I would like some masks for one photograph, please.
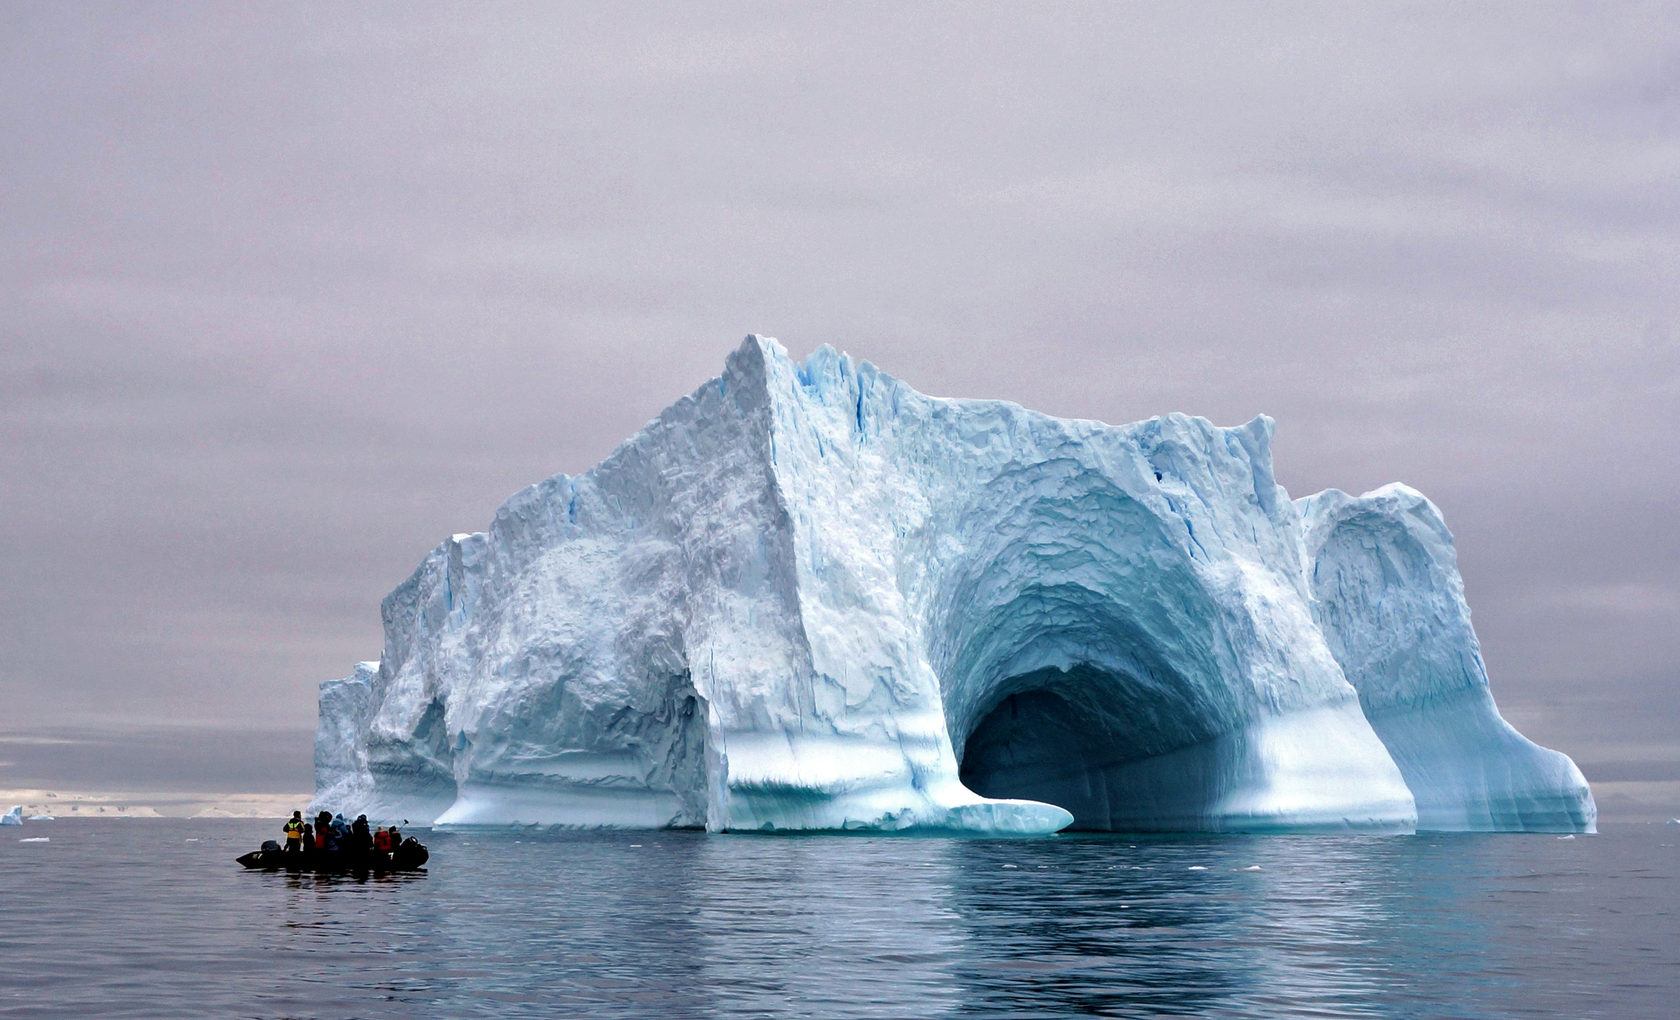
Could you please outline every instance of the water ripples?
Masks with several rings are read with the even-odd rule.
[[[1574,841],[1519,836],[962,839],[660,834],[432,833],[429,873],[364,879],[241,872],[231,858],[266,837],[266,824],[51,822],[52,843],[0,845],[0,894],[12,922],[0,931],[0,1016],[484,1016],[708,1017],[1423,1016],[1662,1016],[1680,986],[1674,851],[1643,826]]]

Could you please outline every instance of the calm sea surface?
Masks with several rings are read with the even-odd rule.
[[[1617,826],[1596,837],[1514,836],[1128,838],[1071,836],[1034,840],[817,836],[707,836],[695,833],[417,832],[434,853],[426,875],[362,880],[243,872],[232,858],[278,832],[278,822],[68,820],[0,830],[0,1016],[497,1017],[1050,1017],[1083,1016],[1672,1017],[1680,1014],[1680,826]]]

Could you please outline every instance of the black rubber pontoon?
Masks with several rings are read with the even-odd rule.
[[[248,870],[330,873],[341,872],[368,872],[372,873],[422,871],[429,857],[426,847],[409,837],[396,850],[359,852],[313,850],[306,853],[289,853],[281,849],[268,847],[239,856],[236,861]]]

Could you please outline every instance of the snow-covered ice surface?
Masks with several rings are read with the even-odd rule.
[[[22,810],[21,806],[14,806],[4,814],[0,814],[0,825],[22,825]]]
[[[677,403],[587,474],[555,477],[513,495],[486,532],[450,537],[383,604],[384,654],[321,688],[316,802],[340,811],[452,824],[1048,832],[1067,826],[1113,830],[1592,829],[1595,813],[1588,788],[1567,757],[1529,744],[1496,714],[1464,603],[1450,538],[1431,503],[1399,485],[1356,499],[1330,492],[1296,503],[1273,481],[1269,418],[1228,429],[1178,414],[1123,426],[1055,419],[1006,402],[934,399],[826,347],[797,364],[772,340],[749,336],[717,378]]]

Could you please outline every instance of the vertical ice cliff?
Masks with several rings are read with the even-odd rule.
[[[1567,758],[1532,746],[1499,719],[1486,688],[1444,527],[1414,556],[1392,529],[1347,530],[1329,494],[1296,505],[1272,478],[1269,419],[1228,430],[1180,414],[1120,427],[1050,418],[1004,402],[933,399],[825,347],[798,365],[773,341],[749,336],[719,377],[678,402],[591,472],[540,482],[509,499],[486,532],[449,539],[385,600],[383,656],[322,687],[316,762],[319,803],[453,824],[520,822],[732,830],[841,828],[1045,832],[1061,828],[1210,830],[1591,827],[1591,797]],[[1416,568],[1395,577],[1363,551],[1375,540]],[[1427,613],[1406,649],[1372,631]]]

